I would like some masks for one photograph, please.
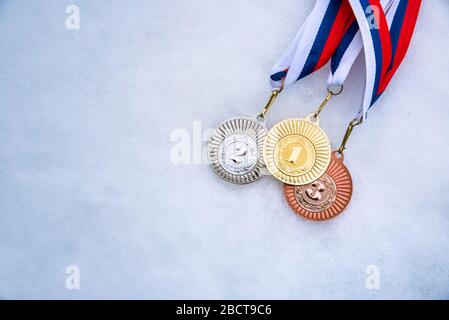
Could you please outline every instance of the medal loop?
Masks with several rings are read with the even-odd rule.
[[[282,80],[281,87],[273,90],[271,95],[265,106],[261,112],[257,117],[258,120],[260,121],[264,121],[268,112],[273,105],[275,101],[279,94],[283,91],[285,83],[285,78],[282,78]]]
[[[358,118],[354,119],[349,123],[349,124],[343,139],[340,147],[337,152],[338,153],[341,155],[343,155],[345,148],[346,150],[346,145],[352,132],[354,127],[361,124],[363,122],[362,118],[356,119]]]
[[[333,95],[334,96],[340,95],[343,91],[344,87],[343,85],[339,85],[335,88],[337,88],[337,90],[333,90],[330,86],[327,87],[327,91]]]
[[[338,89],[339,90],[333,91],[329,86],[327,89],[328,93],[326,97],[318,108],[315,112],[312,117],[316,120],[317,119],[324,108],[333,96],[336,96],[342,93],[343,89],[343,85],[340,85]]]

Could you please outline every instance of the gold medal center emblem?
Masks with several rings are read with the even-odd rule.
[[[331,150],[329,141],[324,131],[320,128],[318,119],[312,122],[309,117],[305,119],[291,119],[280,122],[271,129],[268,134],[264,144],[264,158],[267,168],[274,177],[283,182],[292,185],[304,185],[316,180],[325,172],[331,157]]]
[[[315,162],[315,151],[311,142],[303,136],[292,135],[284,138],[277,144],[274,151],[275,155],[274,160],[277,166],[284,174],[291,175],[299,175],[303,174],[311,169]]]

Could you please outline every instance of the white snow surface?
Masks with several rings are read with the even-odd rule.
[[[206,148],[206,130],[216,127],[223,119],[259,113],[270,92],[268,73],[314,6],[314,0],[227,0],[130,0],[79,0],[0,1],[0,299],[91,299],[95,298],[196,299],[449,299],[449,114],[448,59],[449,1],[441,0],[424,1],[409,53],[383,97],[377,102],[364,125],[356,128],[349,142],[345,162],[353,175],[354,193],[349,208],[338,218],[319,223],[307,221],[294,214],[285,203],[280,182],[268,177],[245,187],[222,182],[206,164],[195,164],[201,147]],[[325,84],[329,70],[328,66],[287,89],[268,116],[269,127],[284,118],[305,116],[315,110],[325,95]],[[364,61],[361,55],[353,68],[342,95],[332,100],[320,119],[335,149],[360,103],[364,81]],[[175,164],[170,155],[179,145],[176,134],[189,132],[190,164]],[[80,8],[80,30],[66,29],[66,7],[72,3]],[[66,289],[66,266],[77,265],[80,271],[80,290]],[[380,287],[372,290],[368,285],[377,267]]]

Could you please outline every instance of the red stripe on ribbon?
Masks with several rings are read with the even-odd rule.
[[[379,0],[368,0],[373,8],[377,8],[378,11],[374,10],[373,11],[375,15],[376,23],[378,30],[381,44],[382,54],[382,66],[380,78],[379,87],[376,92],[379,93],[380,83],[382,83],[385,76],[391,63],[392,55],[392,45],[391,40],[388,23],[386,18],[385,13]]]
[[[400,65],[405,57],[412,39],[413,34],[416,24],[422,0],[409,0],[407,6],[397,48],[392,67],[389,71],[385,76],[380,84],[378,92],[381,93],[386,89]]]
[[[351,7],[348,1],[344,0],[341,5],[338,12],[322,52],[320,57],[314,69],[314,72],[321,68],[327,63],[334,53],[341,41],[341,40],[355,18]]]

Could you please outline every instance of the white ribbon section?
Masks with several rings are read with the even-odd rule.
[[[285,87],[290,85],[296,82],[302,72],[319,30],[327,9],[331,0],[317,0],[317,1],[312,11],[297,34],[293,41],[274,66],[270,74],[274,74],[289,69],[289,70],[285,79]],[[280,81],[275,81],[271,80],[271,84],[273,88],[279,88],[281,85]]]
[[[372,42],[370,29],[371,27],[368,23],[365,17],[365,13],[358,0],[348,0],[351,4],[355,15],[358,22],[364,49],[366,70],[365,86],[365,90],[357,117],[359,119],[364,121],[367,117],[368,111],[371,106],[373,89],[375,85],[376,65],[376,61],[374,49]],[[387,8],[386,15],[388,26],[390,28],[397,11],[400,0],[392,0]]]

